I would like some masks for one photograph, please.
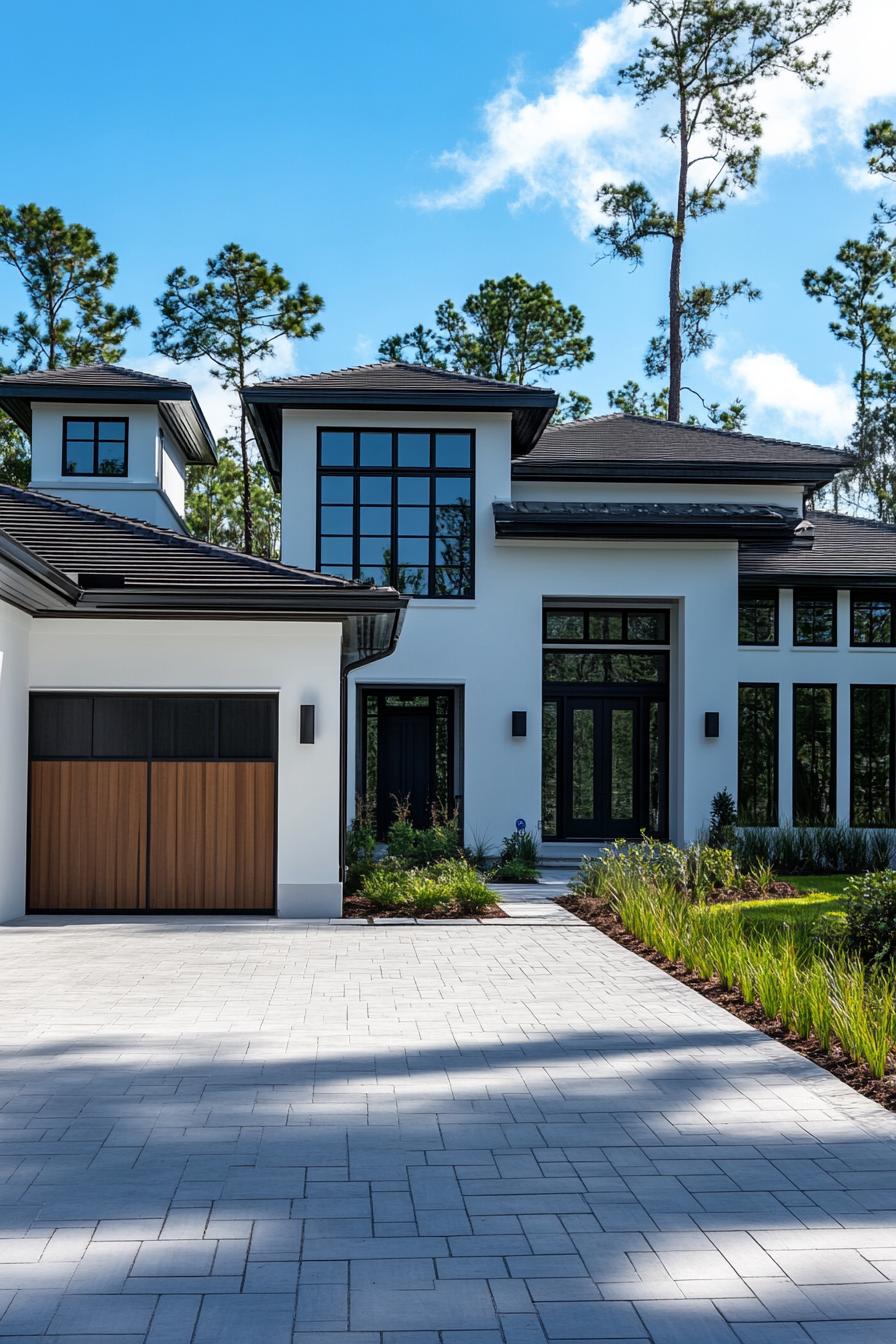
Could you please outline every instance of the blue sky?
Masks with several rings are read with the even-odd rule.
[[[144,325],[129,341],[127,362],[160,369],[150,349],[156,298],[167,270],[180,262],[191,268],[232,239],[281,263],[292,280],[305,280],[326,299],[324,336],[280,354],[272,373],[338,367],[374,359],[379,338],[427,318],[442,297],[461,299],[484,278],[518,270],[582,307],[597,350],[594,363],[557,381],[585,392],[604,411],[607,388],[641,375],[641,357],[662,306],[665,253],[660,245],[640,272],[594,259],[592,196],[600,181],[643,175],[662,197],[671,188],[670,164],[656,133],[657,113],[636,109],[616,86],[615,71],[638,43],[637,16],[619,0],[411,0],[268,3],[253,27],[251,7],[220,0],[132,8],[101,1],[85,10],[55,1],[43,8],[17,6],[4,17],[7,50],[18,54],[4,72],[6,127],[0,199],[11,205],[32,199],[92,227],[121,260],[116,298],[138,304]],[[731,310],[710,360],[687,376],[707,397],[746,399],[752,429],[833,443],[849,423],[851,354],[827,333],[828,314],[802,294],[802,270],[827,264],[843,238],[866,232],[876,195],[863,172],[861,132],[868,119],[896,113],[896,7],[891,0],[854,0],[854,13],[827,36],[833,53],[830,83],[814,95],[781,81],[762,90],[768,149],[757,192],[693,231],[686,281],[748,277],[764,291],[761,303]],[[202,369],[188,370],[219,428],[225,411]],[[14,310],[18,298],[13,273],[0,271],[0,314]]]

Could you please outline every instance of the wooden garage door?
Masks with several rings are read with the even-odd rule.
[[[29,873],[29,909],[34,911],[133,912],[272,912],[274,903],[276,700],[269,696],[144,696],[40,694],[32,696]]]

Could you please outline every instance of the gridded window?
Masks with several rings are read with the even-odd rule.
[[[793,690],[793,720],[794,740],[793,763],[793,819],[797,825],[833,825],[836,821],[835,761],[836,741],[836,690],[832,685],[794,685]]]
[[[740,591],[738,615],[738,640],[740,645],[773,645],[778,643],[778,594],[776,590],[745,589]]]
[[[546,608],[544,612],[544,643],[639,644],[667,644],[669,640],[669,613],[665,610],[598,608],[580,609]]]
[[[894,732],[896,721],[893,686],[854,685],[851,689],[851,823],[855,826],[892,826],[896,821],[894,751]]]
[[[836,617],[836,593],[832,591],[819,592],[809,591],[795,591],[794,596],[794,644],[801,646],[835,646],[837,642]]]
[[[62,475],[124,477],[127,473],[128,423],[127,418],[105,418],[63,417],[63,432]]]
[[[739,686],[738,719],[738,820],[742,826],[775,826],[778,821],[778,705],[779,689],[777,683],[744,683]]]
[[[851,609],[851,643],[856,646],[879,647],[893,646],[896,641],[896,620],[894,620],[894,594],[889,592],[877,593],[866,593],[856,592],[852,594]]]
[[[380,585],[393,585],[408,594],[425,597],[467,598],[473,594],[473,435],[469,431],[321,430],[319,436],[319,470],[318,565],[323,571]]]

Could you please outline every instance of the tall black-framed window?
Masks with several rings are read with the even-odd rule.
[[[774,589],[748,589],[740,589],[738,611],[738,641],[740,645],[776,645],[778,641],[778,592]]]
[[[62,475],[67,476],[84,476],[123,477],[127,475],[128,455],[128,419],[120,417],[67,417],[63,417]]]
[[[318,430],[318,568],[328,573],[394,587],[410,595],[433,598],[470,598],[474,591],[474,431],[444,430],[323,429]]]
[[[893,685],[852,685],[851,690],[851,727],[850,816],[852,825],[865,827],[892,826],[896,821],[896,689]]]
[[[799,825],[832,825],[836,823],[836,686],[823,684],[804,684],[793,686],[793,821]]]
[[[742,826],[776,826],[778,821],[779,687],[777,683],[741,683],[739,687],[738,714],[738,820]]]
[[[796,590],[794,594],[793,631],[793,643],[798,646],[837,646],[837,596],[835,590]]]
[[[851,595],[851,645],[861,647],[892,647],[896,642],[896,613],[894,607],[896,595],[893,591],[871,592],[854,591]]]

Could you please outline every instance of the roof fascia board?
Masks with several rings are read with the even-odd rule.
[[[661,482],[693,482],[712,483],[723,481],[734,483],[780,484],[784,483],[805,484],[828,482],[847,463],[843,462],[832,463],[830,469],[819,463],[793,464],[734,463],[668,463],[606,462],[535,464],[528,466],[524,460],[513,463],[512,479],[548,482],[558,480],[593,480]]]

